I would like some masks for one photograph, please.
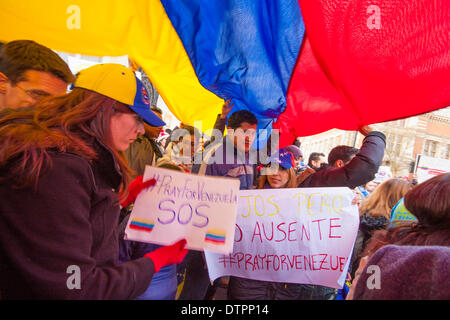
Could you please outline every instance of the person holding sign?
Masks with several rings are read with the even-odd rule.
[[[254,184],[254,178],[256,171],[256,165],[251,163],[250,154],[249,152],[255,138],[258,121],[254,114],[246,110],[240,110],[231,114],[228,119],[227,130],[227,135],[220,141],[215,141],[208,149],[200,164],[194,164],[191,172],[200,175],[229,177],[239,179],[240,183],[240,190],[244,190],[252,188]],[[202,253],[195,251],[190,251],[186,259],[186,278],[183,291],[181,293],[179,300],[200,300],[204,299],[210,283],[205,260]]]
[[[228,299],[236,300],[292,300],[312,299],[315,292],[314,286],[301,284],[276,282],[247,279],[236,277],[230,277],[230,281],[228,287]],[[265,166],[263,173],[258,182],[258,189],[268,189],[291,188],[296,188],[296,182],[295,163],[292,153],[284,149],[279,149],[278,154],[273,155],[270,160],[269,164]],[[276,169],[271,166],[275,161],[278,165]]]
[[[294,284],[289,284],[247,279],[236,277],[230,277],[230,281],[228,287],[228,298],[234,300],[249,300],[299,299],[301,288],[302,285]],[[296,188],[296,174],[294,170],[295,165],[292,153],[284,149],[279,149],[277,157],[272,156],[268,165],[265,166],[258,182],[258,189],[279,188]],[[277,169],[268,168],[274,162],[278,163]]]
[[[136,298],[138,300],[174,300],[176,296],[177,286],[177,266],[173,265],[169,265],[162,268],[158,273],[153,276],[152,281],[147,289],[143,294]],[[118,229],[119,231],[119,262],[128,262],[143,257],[147,254],[161,247],[160,245],[138,241],[134,241],[125,239],[125,230],[130,218],[130,212],[121,222]],[[184,172],[183,168],[172,164],[164,163],[156,166],[159,167],[177,171]],[[138,188],[141,190],[148,186],[152,186],[156,183],[155,178],[141,183],[144,188]]]
[[[119,64],[100,64],[81,71],[78,75],[73,90],[68,94],[44,100],[33,108],[10,113],[0,118],[0,241],[0,284],[2,299],[134,299],[146,290],[154,274],[167,265],[181,262],[187,252],[184,248],[186,241],[182,239],[173,245],[160,248],[144,255],[144,257],[118,265],[119,247],[117,228],[120,210],[118,193],[128,189],[129,169],[122,153],[138,135],[144,133],[144,121],[153,126],[163,126],[164,122],[150,110],[147,92],[131,70]]]

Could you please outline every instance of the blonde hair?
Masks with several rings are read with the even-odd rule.
[[[294,170],[295,169],[291,167],[290,169],[287,169],[289,173],[289,178],[287,183],[285,187],[283,188],[296,188],[297,186],[296,179],[296,175]],[[258,181],[258,185],[257,188],[260,189],[264,189],[267,179],[267,175],[261,175]]]
[[[389,179],[378,186],[373,192],[362,204],[360,208],[360,216],[366,212],[372,216],[383,216],[390,220],[390,214],[391,210],[400,199],[405,196],[407,192],[411,189],[411,185],[407,181],[400,179]]]

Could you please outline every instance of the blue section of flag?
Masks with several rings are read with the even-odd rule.
[[[276,1],[272,0],[161,0],[166,12],[183,44],[201,84],[207,89],[226,100],[232,99],[234,106],[232,112],[242,109],[251,111],[260,119],[265,119],[265,126],[285,110],[287,92],[289,84],[305,33],[305,28],[297,0]]]
[[[221,236],[210,234],[206,234],[206,238],[211,238],[219,240],[225,240],[225,236]]]

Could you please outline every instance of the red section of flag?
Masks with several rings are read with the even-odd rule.
[[[131,229],[139,230],[142,231],[151,232],[153,228],[150,228],[136,225],[132,224],[130,224],[129,227]]]
[[[225,243],[225,239],[219,239],[209,238],[205,238],[205,242],[210,242],[218,244],[222,244]]]
[[[427,0],[382,0],[337,1],[321,0],[308,1],[299,0],[306,28],[306,37],[293,74],[288,92],[286,111],[278,118],[274,128],[280,129],[280,148],[293,143],[295,137],[315,134],[334,128],[354,130],[363,125],[398,119],[431,111],[450,105],[450,52],[449,43],[450,21],[450,2],[446,0],[431,1]]]

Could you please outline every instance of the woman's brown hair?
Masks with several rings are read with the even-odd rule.
[[[383,246],[388,244],[407,245],[431,245],[450,246],[450,173],[445,173],[435,177],[424,182],[416,186],[407,193],[404,200],[405,207],[418,219],[418,223],[405,223],[398,226],[382,230],[376,231],[370,241],[363,253],[362,256],[371,255],[377,250]]]
[[[391,210],[400,199],[411,189],[411,185],[407,181],[400,179],[389,179],[378,186],[362,204],[360,208],[360,215],[367,213],[373,216],[383,216],[389,220]]]
[[[129,107],[103,95],[81,88],[75,88],[66,95],[48,98],[41,101],[33,107],[8,113],[0,117],[0,167],[7,165],[11,176],[15,177],[16,187],[28,186],[32,184],[36,186],[42,172],[52,164],[48,153],[50,149],[62,152],[68,152],[78,155],[90,162],[98,157],[94,147],[95,138],[111,151],[118,162],[123,179],[120,191],[125,192],[128,186],[130,170],[122,153],[114,149],[112,145],[112,137],[110,129],[110,119],[115,112],[127,113],[134,113]]]
[[[441,227],[450,228],[450,173],[445,173],[425,181],[413,188],[405,197],[404,203],[407,209],[415,215],[423,226],[436,228],[437,227]]]

